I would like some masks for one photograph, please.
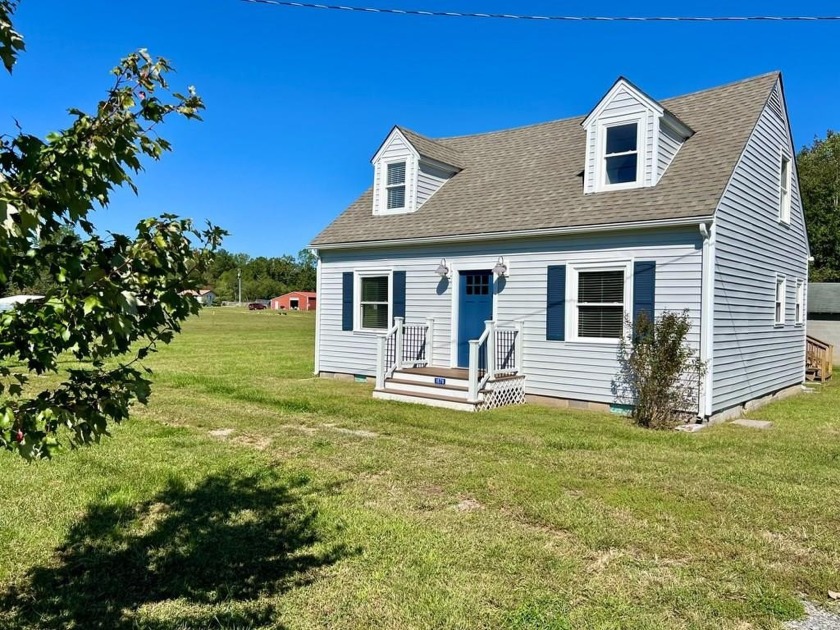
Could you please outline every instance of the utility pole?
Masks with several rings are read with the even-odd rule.
[[[238,283],[238,305],[241,306],[242,304],[242,294],[241,273],[241,269],[239,269],[237,273]]]

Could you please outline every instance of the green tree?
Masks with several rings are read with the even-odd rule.
[[[815,138],[812,144],[801,149],[797,156],[797,168],[811,252],[814,259],[814,264],[811,274],[811,281],[840,281],[840,134],[829,130],[824,139]]]
[[[317,259],[310,249],[302,249],[298,254],[297,262],[298,268],[298,274],[296,280],[296,284],[299,290],[313,291],[316,289],[317,277]]]
[[[136,235],[99,234],[88,217],[95,207],[108,207],[112,191],[123,185],[135,189],[131,176],[142,169],[142,158],[158,159],[171,147],[155,130],[171,115],[195,119],[204,105],[191,88],[186,95],[170,92],[165,76],[171,71],[169,63],[142,50],[123,59],[113,71],[114,83],[92,114],[71,108],[71,126],[44,139],[23,133],[0,136],[0,285],[16,278],[44,278],[45,298],[0,314],[0,447],[30,458],[49,456],[62,440],[73,446],[99,441],[111,423],[126,420],[132,403],[148,401],[151,383],[141,361],[160,343],[169,343],[185,319],[200,309],[196,300],[180,294],[183,289],[197,288],[224,233],[218,228],[195,229],[191,221],[167,215],[139,222]],[[10,72],[24,43],[10,21],[17,4],[11,0],[0,0],[0,59]],[[32,374],[58,374],[58,385],[46,388],[26,387]],[[83,366],[59,372],[59,356],[69,355]]]

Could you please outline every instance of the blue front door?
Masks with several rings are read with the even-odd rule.
[[[469,341],[480,338],[485,328],[485,321],[492,319],[493,311],[493,284],[492,271],[468,271],[460,273],[459,301],[458,344],[458,367],[469,367]]]

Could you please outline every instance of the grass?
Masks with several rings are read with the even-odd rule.
[[[156,387],[152,402],[102,444],[31,465],[0,456],[4,493],[0,522],[0,627],[159,628],[207,627],[554,628],[773,628],[802,614],[801,596],[826,605],[827,590],[840,591],[840,386],[833,384],[755,412],[776,424],[769,432],[722,424],[696,434],[646,431],[619,417],[528,406],[475,415],[371,400],[369,385],[312,378],[313,317],[309,314],[208,309],[171,345],[152,358]]]

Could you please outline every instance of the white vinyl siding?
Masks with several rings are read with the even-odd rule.
[[[785,322],[786,296],[786,280],[784,277],[776,276],[775,293],[775,304],[774,321],[775,325],[779,325],[783,326]]]
[[[803,326],[774,327],[775,309],[775,284],[777,275],[803,279],[807,285],[807,260],[809,253],[794,165],[792,161],[790,225],[782,224],[777,219],[779,199],[779,146],[784,147],[788,156],[793,152],[787,121],[769,105],[762,113],[721,200],[716,215],[716,231],[713,371],[714,411],[719,411],[801,382],[804,375],[805,331]],[[794,304],[790,294],[785,301]],[[792,313],[784,318],[791,322]]]
[[[375,375],[377,334],[341,331],[342,272],[406,270],[406,322],[421,323],[432,317],[435,321],[433,361],[436,366],[450,367],[453,357],[453,328],[457,333],[457,314],[453,307],[453,294],[458,292],[459,270],[490,269],[502,255],[512,271],[507,278],[493,280],[495,319],[505,326],[522,319],[524,328],[524,369],[528,394],[613,403],[612,385],[619,368],[615,341],[546,341],[546,312],[547,268],[551,265],[626,265],[633,260],[656,260],[656,312],[688,310],[692,325],[688,341],[696,350],[699,346],[702,250],[699,232],[695,227],[592,235],[572,235],[562,238],[509,240],[471,244],[336,251],[321,250],[321,292],[319,296],[319,370],[326,372]],[[452,271],[452,279],[441,279],[435,272],[443,257]]]
[[[455,170],[440,164],[431,162],[425,159],[421,159],[419,168],[416,199],[418,209],[451,178],[455,175]]]
[[[657,181],[663,176],[680,149],[684,140],[669,124],[660,124],[659,149],[657,164]]]

